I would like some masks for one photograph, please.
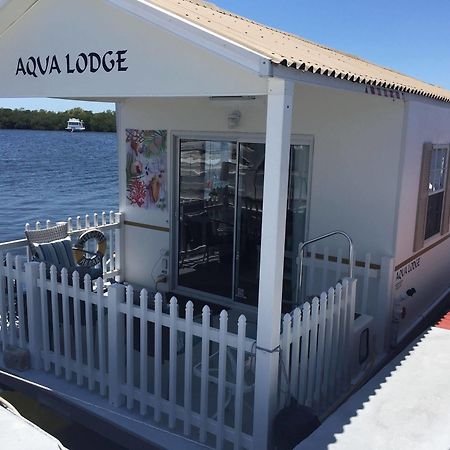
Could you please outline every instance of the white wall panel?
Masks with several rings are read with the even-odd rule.
[[[370,251],[375,258],[384,255],[392,255],[394,248],[394,225],[397,191],[397,180],[399,171],[403,107],[403,101],[365,94],[353,93],[329,89],[304,87],[297,90],[294,111],[293,133],[306,133],[314,135],[314,154],[311,193],[310,238],[337,229],[348,232],[354,241],[356,250],[360,255]]]
[[[316,236],[334,229],[343,229],[353,237],[358,254],[371,252],[375,259],[382,255],[392,255],[394,251],[394,228],[403,114],[403,102],[359,93],[343,92],[325,88],[296,87],[292,131],[294,135],[306,134],[314,136],[313,166],[311,191],[310,236]],[[131,128],[146,129],[167,129],[169,133],[169,160],[173,161],[173,148],[172,135],[185,132],[214,133],[223,136],[235,137],[246,133],[252,135],[265,133],[266,101],[264,96],[252,101],[212,101],[206,98],[174,99],[130,99],[122,102],[120,118],[121,129]],[[123,131],[119,147],[120,157],[121,196],[120,207],[128,220],[163,227],[169,227],[169,211],[146,210],[126,205],[124,185],[125,139]],[[241,111],[242,117],[240,126],[234,131],[227,128],[227,114],[237,109]],[[161,233],[161,239],[165,239],[167,233]],[[130,229],[126,233],[135,233]],[[168,171],[173,174],[173,167]]]
[[[266,91],[266,81],[250,72],[172,35],[155,28],[143,20],[101,1],[79,0],[75,2],[67,0],[40,0],[36,5],[23,15],[0,36],[0,56],[2,63],[0,67],[0,97],[40,97],[89,98],[108,97],[112,98],[142,96],[257,94]],[[101,69],[95,72],[67,73],[66,55],[70,53],[71,69],[80,53],[96,52],[101,55],[110,50],[114,52],[127,49],[124,66],[129,69],[120,72],[115,69],[108,73]],[[43,76],[37,68],[36,77],[22,72],[16,75],[19,58],[23,61],[25,69],[29,57],[41,57],[41,65],[44,69],[47,55],[52,60],[54,54],[57,59],[61,73],[54,70],[49,74],[49,67]]]
[[[420,100],[410,100],[407,109],[407,129],[405,135],[404,163],[401,179],[401,185],[395,259],[397,270],[394,279],[394,298],[398,300],[404,295],[408,289],[415,288],[416,294],[412,297],[406,297],[402,304],[406,309],[406,316],[400,323],[400,335],[410,328],[418,318],[428,310],[439,296],[447,290],[450,284],[449,272],[450,262],[450,238],[433,247],[438,242],[445,237],[439,234],[425,241],[423,251],[416,252],[416,258],[408,265],[403,263],[414,256],[413,247],[416,219],[419,183],[423,146],[424,142],[431,142],[437,144],[450,144],[450,110],[449,106]]]
[[[400,202],[398,231],[396,251],[397,264],[412,255],[418,195],[419,182],[423,145],[426,141],[436,144],[450,144],[450,108],[446,106],[441,107],[426,102],[416,101],[410,101],[408,106],[407,125],[407,131],[405,137],[405,153],[403,170]]]

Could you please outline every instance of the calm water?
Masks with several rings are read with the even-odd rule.
[[[118,210],[118,177],[116,133],[74,133],[39,131],[0,130],[0,242],[23,238],[24,223],[33,223],[38,220],[44,223],[48,219],[55,221],[95,212]]]

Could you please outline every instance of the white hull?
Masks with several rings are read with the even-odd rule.
[[[65,131],[70,132],[81,132],[85,131],[85,128],[69,128],[69,127],[65,129]]]
[[[67,125],[65,129],[66,131],[71,132],[78,132],[85,131],[83,120],[81,120],[74,118],[72,118],[67,121]]]

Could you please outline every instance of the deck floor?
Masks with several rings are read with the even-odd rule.
[[[16,389],[25,391],[33,397],[40,398],[43,394],[46,398],[46,404],[53,405],[63,405],[64,410],[72,417],[78,417],[83,425],[95,428],[101,427],[105,435],[108,433],[108,426],[111,433],[111,439],[116,440],[113,436],[117,436],[121,429],[123,434],[120,439],[122,445],[128,448],[166,448],[170,449],[181,448],[188,450],[199,450],[209,448],[204,445],[153,424],[150,420],[141,416],[136,411],[113,407],[109,404],[107,399],[74,384],[68,382],[63,379],[41,371],[29,370],[25,372],[20,372],[13,370],[0,369],[0,381],[7,385],[7,379],[12,378]],[[4,365],[0,354],[0,368]]]
[[[422,450],[450,450],[450,309],[437,323],[422,334],[338,409],[312,434],[294,449],[296,450]]]

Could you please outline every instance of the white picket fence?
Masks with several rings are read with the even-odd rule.
[[[314,298],[311,303],[305,302],[302,307],[298,307],[290,314],[286,314],[283,319],[281,341],[280,408],[286,405],[292,396],[301,404],[309,406],[319,413],[337,401],[342,394],[348,391],[351,381],[351,334],[355,313],[355,300],[357,280],[344,278],[343,282]]]
[[[26,257],[18,255],[14,256],[8,252],[4,261],[3,253],[0,252],[0,340],[3,351],[9,346],[14,346],[23,348],[27,348],[28,344],[28,325],[25,319],[26,298],[25,294],[26,288],[26,276],[25,269]]]
[[[254,386],[255,342],[246,336],[246,317],[241,315],[238,320],[230,320],[226,311],[213,316],[208,305],[198,312],[190,301],[181,308],[175,297],[165,304],[160,294],[150,295],[147,291],[135,292],[132,287],[117,283],[110,285],[101,278],[93,282],[88,275],[81,281],[76,271],[70,279],[65,268],[59,274],[53,266],[48,273],[44,264],[28,262],[26,256],[8,254],[3,258],[2,248],[18,248],[4,245],[0,249],[0,347],[15,346],[30,349],[32,367],[66,379],[108,399],[112,407],[121,407],[140,414],[143,422],[149,421],[215,448],[253,448]],[[355,315],[355,302],[359,281],[344,278],[342,282],[283,317],[280,350],[279,407],[283,407],[291,396],[321,413],[341,398],[351,383],[350,352],[350,335]],[[102,229],[113,244],[105,258],[106,276],[120,276],[121,239],[120,238],[121,215],[102,216],[101,224],[95,216],[92,225]],[[339,281],[345,274],[345,261],[338,257],[335,262],[325,250],[323,260],[312,251],[305,264],[322,284],[336,276]],[[376,267],[367,256],[366,265],[359,268],[365,278],[380,283],[382,267]],[[75,237],[91,226],[89,217],[83,223],[69,221],[71,235]],[[369,281],[361,292],[370,296],[371,285]],[[309,288],[317,289],[313,278]]]
[[[252,448],[254,385],[254,341],[246,337],[246,318],[242,314],[236,324],[228,322],[228,314],[224,310],[216,320],[208,306],[204,306],[199,315],[192,302],[188,302],[180,315],[178,301],[174,297],[166,305],[159,293],[150,298],[146,290],[135,292],[131,286],[116,283],[106,287],[101,277],[93,283],[88,274],[82,281],[76,271],[70,281],[66,268],[58,274],[55,267],[50,268],[50,277],[44,263],[25,262],[23,257],[16,257],[14,265],[11,254],[6,256],[7,265],[0,265],[0,290],[1,338],[4,350],[8,344],[30,349],[33,368],[46,371],[108,398],[113,407],[123,407],[141,414],[144,421],[149,420],[215,448]]]
[[[354,256],[354,277],[358,280],[357,287],[355,308],[359,313],[377,317],[377,304],[384,301],[385,287],[388,282],[393,259],[388,257],[382,257],[375,260],[370,252],[358,257],[355,251]],[[348,257],[344,256],[342,248],[338,249],[336,254],[332,254],[329,247],[319,247],[314,245],[309,246],[303,261],[305,269],[303,296],[311,299],[348,276],[349,272],[349,264]]]
[[[109,213],[103,212],[101,214],[95,213],[91,215],[87,214],[84,217],[78,216],[73,220],[70,216],[66,221],[68,224],[69,234],[74,245],[80,235],[89,229],[95,228],[103,232],[107,240],[107,249],[102,261],[104,278],[114,277],[121,278],[120,261],[123,254],[123,240],[121,237],[121,232],[123,228],[123,214],[110,211]],[[24,238],[15,241],[0,243],[0,261],[4,261],[4,254],[7,252],[12,252],[16,255],[26,255],[28,260],[30,260],[29,250],[27,246],[27,240]],[[55,225],[50,220],[46,220],[44,225],[38,220],[33,227],[28,223],[25,226],[25,230],[39,230],[44,228],[48,228]],[[95,251],[96,242],[92,241],[87,244],[91,246],[88,250]]]

